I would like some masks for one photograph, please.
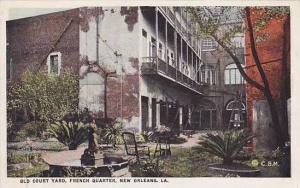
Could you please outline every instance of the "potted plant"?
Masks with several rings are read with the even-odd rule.
[[[47,131],[49,135],[54,137],[60,142],[67,146],[70,150],[76,150],[78,146],[87,140],[87,126],[80,122],[69,122],[64,121],[60,122],[57,122],[53,124],[51,124]]]
[[[209,165],[209,169],[214,170],[221,172],[228,173],[235,173],[241,176],[257,176],[260,171],[244,164],[236,162],[237,161],[237,157],[242,150],[247,144],[251,139],[255,137],[253,134],[246,130],[239,130],[233,129],[235,130],[228,130],[223,132],[219,132],[215,134],[209,133],[199,138],[200,142],[199,143],[201,151],[207,152],[218,157],[222,159],[222,163],[212,164]]]

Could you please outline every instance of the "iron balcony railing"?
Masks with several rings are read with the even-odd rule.
[[[186,86],[199,92],[203,92],[203,89],[205,85],[198,82],[197,82],[186,75],[184,74],[175,67],[165,62],[165,61],[158,57],[143,57],[142,59],[143,63],[142,61],[141,71],[143,75],[156,75],[159,73],[163,74],[168,77],[179,83],[180,83]]]
[[[175,15],[172,11],[170,7],[162,6],[161,9],[169,20],[175,27],[181,36],[183,36],[183,37],[195,51],[197,51],[197,47],[192,41],[192,35],[191,31],[193,30],[191,24],[192,23],[187,23],[187,28],[185,28],[183,27],[181,21],[177,19]]]

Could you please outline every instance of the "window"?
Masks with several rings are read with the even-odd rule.
[[[216,74],[214,66],[210,65],[203,65],[201,68],[201,80],[204,84],[205,83],[212,85],[215,85],[216,83]]]
[[[174,53],[171,51],[167,50],[168,56],[168,60],[167,61],[169,65],[175,66]]]
[[[244,36],[235,36],[234,38],[233,36],[232,43],[237,48],[244,48],[245,44],[244,46],[244,40],[245,42]]]
[[[208,51],[215,50],[217,46],[216,47],[216,43],[212,38],[208,37],[209,38],[202,39],[202,44],[201,42],[202,48],[203,51]]]
[[[236,100],[232,100],[227,104],[226,109],[227,110],[241,110],[245,111],[246,110],[245,105],[244,103],[240,103],[235,101]]]
[[[47,59],[48,70],[48,74],[53,74],[58,75],[60,74],[61,64],[61,53],[59,52],[52,52],[54,53],[50,53]]]
[[[142,30],[142,36],[146,38],[147,38],[147,33],[143,28]]]
[[[235,64],[230,64],[226,66],[224,73],[224,81],[226,85],[243,84],[244,84],[244,79],[241,75]],[[242,65],[243,67],[245,66],[243,65]]]
[[[149,56],[151,57],[155,57],[156,55],[156,39],[152,37],[151,36],[151,41],[149,43]]]
[[[158,57],[162,59],[163,57],[163,48],[162,43],[159,42],[158,55]]]

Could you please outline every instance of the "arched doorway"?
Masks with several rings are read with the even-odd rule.
[[[245,122],[247,122],[246,119],[247,115],[246,117],[246,107],[244,103],[245,102],[239,103],[238,104],[242,106],[237,106],[237,104],[234,99],[232,99],[228,101],[225,107],[224,117],[224,121],[223,123],[226,128],[229,124],[230,118],[233,110],[240,110],[238,109],[242,110],[242,115],[241,119],[245,120]]]

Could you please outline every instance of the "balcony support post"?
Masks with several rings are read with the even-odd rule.
[[[192,76],[191,74],[192,77],[193,82],[195,80],[195,74],[194,61],[194,53],[192,50],[192,55],[191,59],[192,63]],[[192,81],[193,85],[194,85],[194,82],[193,83]]]
[[[188,44],[186,41],[186,62],[187,70],[190,70],[188,69],[189,65],[189,56],[188,58],[189,54],[188,52],[189,52],[188,48]],[[189,77],[190,79],[190,75],[186,75],[188,79]],[[189,84],[187,79],[187,81],[188,86]],[[189,73],[190,73],[190,72],[189,71]]]
[[[174,55],[175,65],[176,75],[176,79],[177,81],[177,76],[178,62],[178,53],[177,38],[177,33],[175,27],[174,29],[174,43],[175,51]]]
[[[168,23],[166,18],[165,21],[165,55],[166,69],[166,73],[168,76],[168,65],[169,67],[168,63],[169,65],[168,58],[168,50],[167,45],[168,41],[167,37],[168,39],[168,36],[167,29],[168,31],[167,27]]]
[[[182,37],[184,36],[181,36],[181,57],[179,65],[181,67],[179,69],[181,73],[181,81],[183,81],[183,72],[182,68],[183,58],[183,44],[182,46],[183,42],[183,38]]]
[[[158,72],[158,8],[156,5],[155,10],[155,26],[156,40],[156,58],[155,56],[156,62],[156,69]]]

